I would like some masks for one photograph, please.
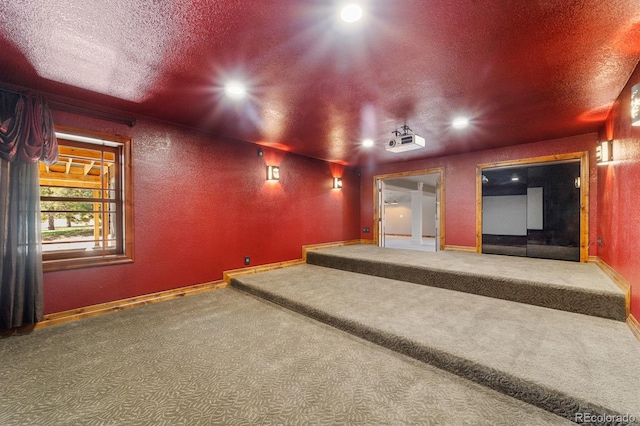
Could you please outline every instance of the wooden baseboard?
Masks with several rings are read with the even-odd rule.
[[[413,236],[410,234],[395,234],[391,233],[393,234],[385,234],[385,236],[390,236],[407,237],[409,238]],[[435,238],[435,236],[433,235],[423,235],[422,238]]]
[[[444,249],[445,251],[466,252],[476,253],[476,247],[472,246],[468,246],[450,245],[445,245]]]
[[[306,254],[308,250],[359,244],[373,244],[372,240],[359,239],[347,241],[310,245],[304,246],[302,252],[304,258],[294,260],[232,270],[224,271],[223,280],[174,289],[95,305],[45,315],[43,320],[36,324],[0,332],[0,336],[7,336],[26,332],[53,325],[127,309],[209,291],[228,287],[232,277],[251,274],[298,265],[306,263]]]
[[[227,285],[231,285],[231,279],[237,277],[247,275],[255,274],[260,272],[264,272],[298,265],[306,263],[301,259],[296,259],[294,260],[286,261],[267,264],[251,267],[242,268],[223,272],[223,280]]]
[[[593,263],[600,268],[625,295],[626,313],[627,317],[629,317],[630,313],[631,288],[630,283],[621,276],[608,264],[598,257],[590,256],[589,258],[589,262]]]
[[[180,297],[188,296],[227,287],[229,285],[222,281],[215,281],[174,289],[98,304],[45,315],[43,320],[34,325],[5,331],[0,335],[4,336],[23,333],[53,325],[109,313],[168,300]]]
[[[310,245],[306,245],[302,247],[302,260],[306,262],[307,254],[308,251],[335,247],[339,247],[351,245],[365,244],[369,244],[370,241],[373,245],[373,240],[368,240],[356,239],[358,240],[338,241],[340,242],[323,243]]]
[[[631,314],[628,315],[626,323],[631,330],[635,337],[640,341],[640,324],[636,318]]]
[[[366,240],[356,239],[358,240],[352,240],[336,242],[324,243],[302,246],[302,258],[286,261],[243,268],[236,269],[223,272],[223,280],[230,285],[232,278],[241,276],[254,274],[262,272],[290,267],[307,263],[306,262],[307,254],[308,251],[313,250],[351,245],[364,244]]]

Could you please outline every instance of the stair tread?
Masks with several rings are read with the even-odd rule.
[[[460,292],[310,265],[301,265],[289,268],[240,277],[241,285],[304,305],[342,319],[355,322],[373,330],[379,330],[490,368],[499,374],[518,378],[618,413],[635,415],[640,420],[640,345],[623,322]]]

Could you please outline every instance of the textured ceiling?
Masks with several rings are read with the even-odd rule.
[[[490,148],[597,131],[640,58],[640,3],[636,0],[401,0],[361,0],[366,13],[358,23],[347,25],[338,19],[340,2],[316,0],[108,0],[0,0],[0,80],[72,99],[178,123],[343,164],[360,165],[407,160]],[[399,154],[386,153],[384,146],[395,129],[405,123],[426,140],[426,148]],[[244,81],[250,96],[238,102],[225,97],[222,88],[229,79]],[[451,127],[451,120],[460,113],[472,118],[470,127],[460,130]],[[364,137],[374,138],[375,146],[367,149],[360,145]]]

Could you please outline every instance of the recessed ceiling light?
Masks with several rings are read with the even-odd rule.
[[[363,10],[359,5],[354,3],[350,3],[343,7],[341,12],[341,16],[342,20],[348,23],[352,23],[357,21],[361,18],[363,14]]]
[[[456,117],[452,122],[452,126],[457,129],[461,129],[466,128],[469,124],[469,119],[465,117]]]
[[[371,139],[364,139],[362,142],[362,146],[365,147],[372,147],[374,145],[374,141]]]
[[[225,87],[225,91],[226,95],[233,99],[239,99],[243,98],[246,94],[246,90],[244,84],[237,82],[228,82]]]

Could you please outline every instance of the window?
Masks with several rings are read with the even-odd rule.
[[[132,187],[130,160],[130,139],[118,136],[81,131],[69,128],[56,127],[59,149],[58,163],[48,166],[40,162],[40,192],[42,219],[43,265],[45,271],[49,271],[132,262],[133,258],[133,232]]]

